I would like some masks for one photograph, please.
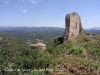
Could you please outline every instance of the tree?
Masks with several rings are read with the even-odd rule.
[[[58,45],[63,43],[63,38],[64,40],[63,36],[61,37],[57,37],[59,38],[54,39],[54,45],[55,47],[58,46]]]
[[[3,74],[7,74],[8,73],[4,70],[8,68],[8,69],[14,67],[14,62],[16,59],[17,53],[17,49],[16,44],[14,40],[8,37],[4,37],[0,43],[1,48],[0,55],[0,70],[1,68],[0,72],[1,70],[1,75]]]

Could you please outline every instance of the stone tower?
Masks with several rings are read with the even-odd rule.
[[[68,14],[66,15],[65,20],[65,28],[64,37],[64,41],[68,40],[66,39],[71,39],[71,38],[80,34],[83,28],[82,27],[80,16],[75,12],[74,12],[70,14]]]

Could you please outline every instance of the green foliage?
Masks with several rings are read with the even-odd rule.
[[[8,68],[12,68],[10,67],[14,68],[15,66],[14,61],[18,58],[15,56],[18,56],[17,46],[14,40],[8,37],[4,37],[0,43],[1,47],[0,56],[0,68],[1,74],[4,73],[6,74],[8,72],[4,72],[4,69],[8,67]],[[2,60],[2,58],[3,58],[3,59]]]
[[[69,49],[73,47],[73,45],[71,41],[67,40],[65,46],[66,49]]]
[[[63,36],[61,37],[57,37],[59,38],[54,39],[54,45],[55,47],[59,45],[60,44],[62,44],[64,39]]]
[[[92,49],[95,44],[91,43],[87,43],[86,45],[85,43],[85,48],[88,49]]]
[[[30,73],[26,75],[45,75],[44,71],[33,71]]]
[[[92,59],[96,60],[100,60],[99,58],[100,54],[100,46],[98,46],[95,44],[91,44],[93,43],[89,44],[86,44],[85,46],[89,55],[90,55]]]
[[[52,57],[49,52],[44,52],[40,58],[37,60],[39,61],[43,62],[42,61],[46,64],[43,65],[41,64],[42,67],[46,67],[45,66],[47,67],[47,64],[49,64]]]
[[[45,44],[46,42],[47,48],[50,44],[49,43],[50,39],[53,39],[57,37],[58,36],[64,35],[63,34],[63,29],[61,28],[50,28],[46,27],[45,29],[45,27],[41,28],[43,27],[37,28],[38,27],[34,28],[35,27],[31,28],[25,28],[27,27],[24,28],[20,28],[20,27],[16,29],[15,27],[14,30],[2,31],[0,31],[0,32],[2,35],[0,37],[4,37],[7,36],[12,38],[16,40],[18,40],[16,41],[22,44],[20,45],[25,44],[29,46],[31,44],[27,41],[30,40],[30,42],[35,43],[36,39],[42,40]]]
[[[79,56],[80,54],[80,57],[83,53],[83,49],[80,47],[76,48],[74,47],[70,50],[69,54],[73,54],[77,56]]]
[[[4,70],[6,69],[3,69],[8,67],[9,68],[17,68],[15,69],[19,68],[23,69],[22,68],[28,69],[39,68],[41,61],[37,61],[40,59],[39,58],[47,56],[48,55],[46,52],[47,55],[43,56],[41,50],[35,49],[37,50],[33,50],[29,48],[18,45],[17,44],[14,40],[8,37],[6,37],[1,41],[0,46],[1,46],[0,57],[0,70],[2,75],[4,71],[4,75],[5,74],[10,72],[5,72]],[[48,57],[46,59],[46,61],[48,61]],[[14,73],[13,71],[12,75]]]
[[[33,44],[30,42],[25,42],[25,44],[29,46]]]
[[[90,35],[90,33],[85,33],[85,35]]]
[[[42,71],[34,71],[34,68],[39,69],[50,68],[54,69],[55,68],[59,66],[62,67],[62,64],[67,63],[67,65],[70,64],[69,69],[67,69],[68,72],[72,74],[72,73],[78,75],[77,71],[78,73],[79,71],[81,75],[82,74],[83,70],[85,75],[89,75],[89,73],[84,70],[90,69],[88,70],[90,70],[92,66],[93,71],[94,70],[92,73],[96,72],[96,74],[94,75],[97,75],[97,71],[100,67],[100,48],[99,42],[98,39],[100,38],[96,36],[98,35],[93,36],[93,35],[88,34],[86,35],[82,35],[78,36],[78,38],[74,40],[74,39],[70,41],[71,40],[67,40],[67,41],[63,43],[63,39],[64,38],[60,37],[56,39],[50,43],[49,48],[48,48],[44,51],[43,51],[39,49],[32,49],[28,46],[24,44],[20,44],[11,38],[7,37],[5,37],[1,40],[0,45],[0,75],[33,75],[46,75],[46,72]],[[30,69],[30,71],[29,72],[25,71],[16,72],[18,71],[12,72],[7,72],[3,70],[8,67],[9,68],[18,68],[23,69],[21,68]],[[91,41],[91,38],[96,40]],[[53,73],[52,75],[54,75]],[[97,42],[94,42],[95,41]]]

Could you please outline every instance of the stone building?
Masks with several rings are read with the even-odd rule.
[[[39,48],[43,50],[47,49],[46,48],[46,45],[41,42],[36,43],[31,45],[31,49]]]
[[[76,12],[72,12],[74,13],[68,14],[66,15],[65,20],[65,28],[64,37],[64,41],[68,40],[66,39],[71,39],[71,38],[80,34],[83,28],[82,29],[82,25],[80,17]]]

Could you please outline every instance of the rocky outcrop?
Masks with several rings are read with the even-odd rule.
[[[82,25],[80,17],[76,12],[72,12],[74,13],[68,14],[66,15],[65,20],[65,28],[64,37],[64,41],[67,41],[65,40],[70,39],[74,36],[76,36],[80,34],[83,28]]]

